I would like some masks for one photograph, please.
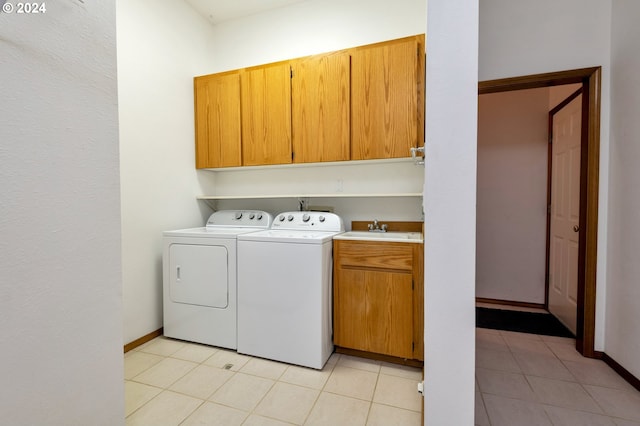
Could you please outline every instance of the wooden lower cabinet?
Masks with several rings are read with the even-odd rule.
[[[423,337],[422,244],[408,243],[394,243],[342,240],[334,240],[334,344],[339,347],[404,359],[415,360],[423,360]]]

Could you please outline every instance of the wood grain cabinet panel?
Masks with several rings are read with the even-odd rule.
[[[424,107],[424,42],[422,37],[412,37],[355,49],[352,53],[352,160],[410,157],[410,148],[423,145]]]
[[[238,71],[199,77],[194,78],[195,125],[196,135],[196,168],[209,168],[239,166],[242,164],[241,151],[240,79]]]
[[[361,270],[345,268],[339,272],[340,285],[336,288],[334,310],[339,313],[335,326],[334,339],[336,345],[364,351],[404,358],[413,358],[413,312],[411,308],[413,304],[412,278],[410,273],[396,273],[368,270]]]
[[[291,119],[291,71],[288,63],[280,63],[247,69],[241,73],[242,146],[243,160],[243,165],[249,166],[279,164],[287,164],[292,162]]]
[[[422,361],[423,357],[423,245],[412,243],[378,242],[347,240],[334,240],[334,342],[337,347],[397,358]]]
[[[291,62],[292,74],[292,112],[293,162],[298,163],[336,161],[350,160],[350,56],[346,53],[336,53],[337,54],[319,55]]]

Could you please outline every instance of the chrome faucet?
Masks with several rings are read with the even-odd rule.
[[[373,223],[368,224],[368,228],[370,232],[387,232],[388,225],[384,224],[380,225],[377,220],[378,219],[374,219]]]

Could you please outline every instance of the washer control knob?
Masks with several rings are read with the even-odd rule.
[[[242,218],[243,214],[242,212],[236,212],[235,214],[235,218],[236,220],[240,220]]]
[[[255,214],[254,213],[250,213],[249,218],[251,220],[253,220],[255,218]]]
[[[310,219],[310,215],[308,214],[304,214],[302,218],[303,222],[308,222]]]
[[[318,216],[320,217],[318,218],[320,222],[324,222],[325,221],[325,217],[321,215],[322,216]]]
[[[263,215],[262,213],[258,213],[257,216],[257,220],[262,220],[263,216]]]
[[[280,215],[279,218],[279,219],[282,223],[285,219],[285,216],[284,215]]]
[[[288,215],[287,219],[288,219],[289,222],[293,221],[294,217],[293,215]]]

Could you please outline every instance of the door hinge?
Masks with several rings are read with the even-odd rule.
[[[417,392],[423,396],[424,396],[424,381],[420,381],[422,382],[418,382],[417,387]]]

